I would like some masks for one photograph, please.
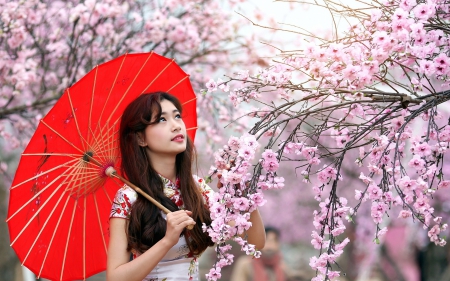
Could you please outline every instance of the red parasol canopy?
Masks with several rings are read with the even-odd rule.
[[[183,119],[188,129],[189,136],[194,140],[197,123],[195,95],[187,75],[174,61],[152,53],[126,54],[96,67],[66,91],[54,106],[42,120],[22,155],[10,192],[10,198],[7,221],[12,246],[22,263],[38,276],[54,280],[65,280],[84,279],[106,269],[107,246],[109,238],[108,229],[110,207],[116,191],[124,184],[105,175],[105,169],[111,165],[119,172],[120,159],[118,144],[118,134],[120,119],[123,111],[130,102],[143,93],[162,91],[168,92],[178,97],[183,106]]]

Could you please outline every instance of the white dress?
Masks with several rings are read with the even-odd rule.
[[[190,252],[184,236],[181,236],[177,244],[171,248],[157,265],[143,280],[146,281],[158,281],[199,280],[197,256],[193,256]],[[129,219],[132,206],[137,198],[137,194],[133,189],[125,185],[118,190],[111,208],[110,218],[120,218]],[[167,179],[161,176],[165,186],[164,193],[183,210],[183,202],[178,187],[178,181],[174,183]],[[214,191],[205,183],[203,179],[193,175],[194,178],[198,184],[204,199],[204,203],[207,204]],[[137,258],[141,255],[136,251],[132,250],[133,258]],[[162,212],[163,217],[166,218],[166,215]]]

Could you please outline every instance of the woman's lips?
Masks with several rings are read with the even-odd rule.
[[[184,136],[182,134],[178,134],[180,135],[176,135],[173,139],[172,137],[172,141],[179,142],[183,142],[184,140]]]

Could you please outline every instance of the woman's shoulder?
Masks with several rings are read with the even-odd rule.
[[[126,185],[125,185],[117,191],[111,208],[110,218],[114,217],[115,218],[122,218],[129,219],[130,214],[132,205],[136,200],[137,198],[137,194],[135,190],[130,187]]]

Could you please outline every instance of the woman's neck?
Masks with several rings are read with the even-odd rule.
[[[165,157],[160,155],[156,155],[148,151],[149,161],[154,170],[159,174],[164,177],[174,182],[176,181],[177,174],[176,173],[176,165],[175,167],[176,160],[176,156],[167,156]]]

